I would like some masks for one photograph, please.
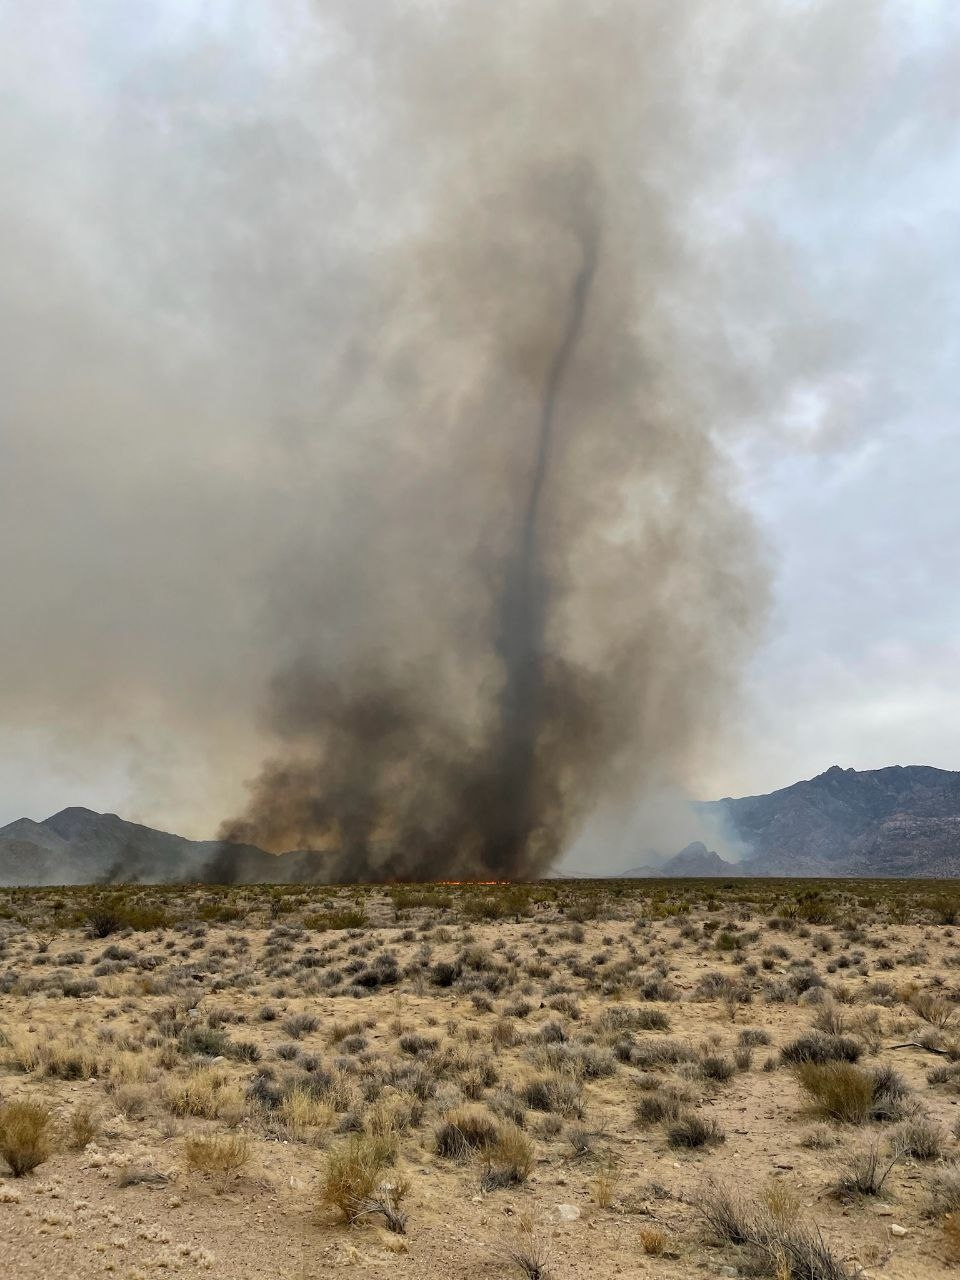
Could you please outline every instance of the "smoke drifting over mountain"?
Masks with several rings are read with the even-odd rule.
[[[869,172],[873,147],[899,126],[881,111],[906,35],[884,6],[862,2],[733,6],[604,0],[596,4],[222,4],[189,18],[170,5],[60,2],[39,31],[9,10],[1,18],[6,82],[17,107],[0,137],[5,172],[20,175],[1,214],[0,323],[9,401],[0,568],[18,570],[0,634],[7,678],[0,712],[9,727],[54,722],[65,754],[123,761],[145,818],[190,826],[230,812],[220,836],[273,849],[330,847],[332,878],[527,876],[544,872],[594,813],[657,789],[696,785],[703,765],[730,741],[742,665],[761,628],[766,596],[765,556],[738,501],[729,444],[799,432],[805,448],[844,438],[884,389],[866,363],[868,274],[838,294],[818,277],[818,257],[778,208],[777,192],[806,172],[826,199],[838,172]],[[941,84],[939,58],[919,38],[901,87]],[[914,110],[927,120],[950,107],[933,92]]]

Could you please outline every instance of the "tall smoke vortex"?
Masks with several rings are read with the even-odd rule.
[[[665,118],[661,75],[643,45],[668,19],[658,5],[645,15],[616,2],[587,15],[532,8],[454,6],[406,22],[390,55],[363,30],[350,33],[376,73],[393,152],[417,158],[409,191],[393,185],[394,174],[363,169],[365,181],[387,182],[395,224],[374,258],[361,305],[316,412],[327,448],[304,452],[306,464],[331,468],[330,504],[301,525],[271,595],[282,659],[271,684],[264,725],[279,745],[253,784],[245,813],[223,824],[220,838],[268,847],[327,849],[330,879],[532,877],[551,866],[597,804],[678,781],[729,700],[764,590],[747,524],[738,511],[699,399],[702,379],[680,303],[687,262],[681,216],[691,177],[660,134],[681,127],[683,101]]]

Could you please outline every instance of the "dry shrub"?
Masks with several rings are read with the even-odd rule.
[[[613,1201],[617,1188],[621,1181],[620,1172],[613,1160],[608,1160],[606,1164],[600,1169],[594,1181],[594,1192],[598,1206],[602,1209],[608,1209]]]
[[[472,1107],[463,1107],[446,1113],[435,1133],[435,1150],[440,1156],[455,1160],[467,1159],[473,1152],[491,1153],[500,1137],[500,1131],[496,1122],[485,1110]]]
[[[934,1174],[928,1187],[928,1200],[926,1211],[928,1216],[954,1215],[960,1226],[960,1167],[953,1165],[937,1170]]]
[[[163,1093],[165,1104],[172,1113],[179,1116],[189,1115],[209,1119],[219,1119],[231,1126],[238,1124],[245,1114],[246,1102],[243,1092],[238,1086],[231,1083],[229,1076],[213,1067],[202,1067],[195,1070],[182,1080],[172,1082],[166,1086]]]
[[[780,1052],[781,1061],[787,1064],[796,1065],[812,1062],[820,1064],[837,1061],[855,1063],[861,1055],[861,1046],[857,1041],[847,1036],[817,1032],[812,1034],[799,1037],[783,1047]]]
[[[278,1116],[290,1138],[295,1141],[302,1141],[313,1129],[327,1129],[332,1125],[334,1116],[332,1108],[326,1101],[316,1098],[299,1085],[283,1097],[277,1109]]]
[[[506,1260],[517,1274],[531,1280],[549,1280],[550,1274],[547,1265],[547,1255],[543,1245],[531,1238],[522,1238],[507,1249]]]
[[[641,1228],[639,1235],[641,1245],[645,1254],[651,1256],[660,1256],[664,1253],[666,1246],[666,1238],[664,1233],[654,1228]]]
[[[68,1144],[71,1149],[77,1151],[83,1150],[96,1136],[97,1128],[93,1115],[92,1108],[87,1104],[81,1104],[73,1112],[70,1118]]]
[[[814,1015],[813,1024],[814,1029],[834,1037],[843,1037],[848,1029],[848,1016],[833,998],[827,998],[821,1004]]]
[[[955,1007],[943,998],[935,996],[930,993],[917,991],[910,993],[905,1003],[924,1021],[940,1030],[944,1030],[952,1020],[955,1012]]]
[[[0,1152],[15,1177],[20,1177],[30,1172],[48,1159],[52,1148],[50,1129],[51,1115],[45,1106],[31,1101],[15,1100],[0,1105]]]
[[[762,1197],[763,1202],[773,1219],[782,1223],[790,1223],[798,1218],[801,1208],[801,1200],[799,1194],[781,1180],[775,1179],[765,1187]]]
[[[69,1081],[95,1078],[100,1073],[100,1064],[96,1052],[82,1045],[63,1044],[55,1041],[41,1047],[39,1054],[44,1075],[57,1079]]]
[[[128,1119],[137,1121],[145,1119],[148,1113],[151,1093],[147,1088],[133,1085],[126,1085],[115,1089],[111,1089],[111,1097],[118,1111]]]
[[[365,1134],[354,1134],[346,1141],[333,1148],[328,1155],[320,1190],[321,1206],[336,1210],[344,1221],[351,1222],[369,1211],[369,1204],[378,1189],[387,1158],[382,1141]]]
[[[842,1198],[853,1195],[878,1196],[893,1168],[903,1157],[903,1151],[897,1146],[886,1160],[880,1157],[879,1144],[875,1142],[867,1150],[855,1153],[846,1161],[845,1171],[836,1185],[835,1192]]]
[[[527,1180],[535,1165],[535,1153],[533,1143],[518,1126],[509,1123],[501,1126],[495,1143],[488,1153],[488,1166],[481,1183],[484,1190],[491,1190],[505,1186],[522,1184]]]
[[[693,1112],[682,1116],[667,1128],[667,1143],[674,1148],[696,1149],[706,1146],[715,1146],[725,1142],[725,1133],[715,1120],[707,1120]]]
[[[401,1235],[406,1234],[407,1216],[402,1207],[402,1202],[410,1188],[407,1179],[401,1178],[390,1184],[382,1184],[375,1193],[359,1204],[354,1218],[379,1214],[384,1217],[387,1228],[394,1233]]]
[[[908,1121],[899,1127],[893,1138],[894,1143],[903,1154],[917,1160],[928,1161],[939,1159],[944,1153],[944,1136],[941,1128],[927,1119],[922,1117],[917,1119]]]
[[[715,1234],[728,1243],[747,1248],[753,1256],[759,1273],[774,1276],[778,1280],[849,1280],[848,1272],[823,1239],[817,1227],[811,1227],[795,1216],[789,1220],[782,1220],[763,1203],[747,1201],[732,1194],[716,1184],[707,1184],[693,1201],[701,1216]]]
[[[491,1031],[491,1042],[494,1050],[498,1050],[512,1047],[517,1043],[518,1033],[512,1021],[506,1017],[500,1017]]]
[[[5,1064],[16,1070],[26,1073],[34,1072],[43,1062],[42,1047],[39,1040],[19,1030],[14,1029],[6,1032],[4,1038],[6,1042],[2,1058]]]
[[[799,1144],[802,1148],[812,1150],[826,1150],[837,1146],[840,1140],[838,1134],[829,1126],[825,1124],[819,1124],[814,1126],[801,1137]]]
[[[188,1169],[214,1177],[221,1185],[233,1174],[238,1172],[248,1164],[250,1156],[249,1145],[246,1136],[237,1134],[195,1135],[186,1139],[184,1149]]]
[[[907,1090],[901,1079],[892,1069],[884,1067],[869,1072],[846,1062],[833,1061],[824,1063],[804,1062],[793,1069],[797,1082],[810,1099],[816,1113],[825,1118],[852,1124],[864,1124],[870,1121],[902,1118]]]

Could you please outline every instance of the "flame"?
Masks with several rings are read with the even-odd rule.
[[[502,880],[491,880],[487,881],[475,880],[442,880],[434,883],[445,886],[461,886],[465,885],[478,886],[504,886],[513,882]]]

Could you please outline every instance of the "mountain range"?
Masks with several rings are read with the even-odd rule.
[[[926,766],[897,766],[860,772],[835,765],[816,777],[764,795],[697,803],[692,808],[706,825],[745,851],[742,860],[728,861],[697,841],[661,865],[637,867],[627,875],[686,876],[757,875],[835,877],[960,877],[960,773]]]
[[[768,794],[694,804],[697,819],[723,835],[726,842],[746,850],[742,861],[729,861],[697,841],[658,866],[639,866],[624,875],[694,877],[744,875],[756,876],[960,877],[960,773],[924,766],[898,766],[861,772],[834,766],[818,776]],[[99,883],[203,881],[211,883],[322,882],[327,878],[331,855],[315,851],[295,851],[274,856],[254,846],[188,839],[83,808],[68,808],[40,822],[23,817],[0,829],[0,886]]]
[[[253,846],[212,841],[196,841],[80,807],[65,809],[39,823],[23,817],[0,829],[0,885],[54,885],[100,883],[164,883],[190,881],[217,883],[310,882],[324,879],[325,854],[303,850],[275,856]]]

